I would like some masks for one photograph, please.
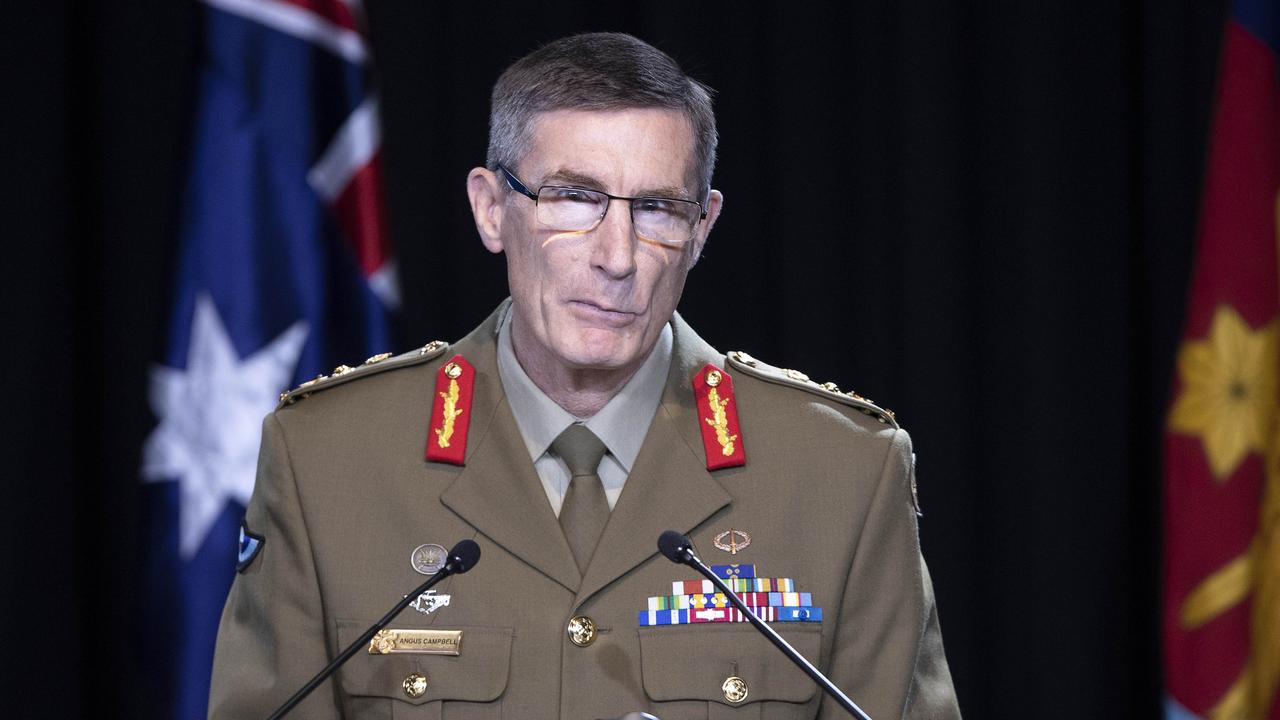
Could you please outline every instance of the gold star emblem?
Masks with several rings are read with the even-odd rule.
[[[1221,305],[1216,312],[1205,340],[1185,342],[1179,352],[1177,365],[1183,388],[1170,413],[1169,426],[1172,431],[1200,437],[1212,473],[1219,482],[1225,481],[1249,452],[1263,453],[1275,419],[1277,406],[1277,369],[1280,365],[1280,327],[1275,320],[1254,332],[1231,306]]]

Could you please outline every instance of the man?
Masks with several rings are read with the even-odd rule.
[[[706,560],[741,584],[776,628],[874,717],[958,717],[927,572],[917,546],[910,441],[886,410],[738,353],[721,354],[704,343],[674,312],[684,284],[722,207],[721,193],[710,189],[717,134],[708,93],[663,53],[625,34],[591,34],[559,40],[516,62],[495,85],[488,163],[467,176],[470,203],[484,247],[507,256],[511,300],[455,346],[436,342],[396,359],[378,359],[284,394],[280,408],[266,419],[257,485],[247,513],[241,569],[222,617],[211,699],[211,717],[264,717],[439,564],[442,548],[464,537],[479,542],[483,558],[470,573],[449,577],[405,612],[295,711],[298,717],[607,718],[642,709],[666,720],[715,717],[800,718],[844,716],[798,669],[722,605],[691,573],[656,554],[655,539],[666,528],[688,533]]]

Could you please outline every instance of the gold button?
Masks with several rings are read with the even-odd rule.
[[[457,379],[462,373],[462,369],[456,362],[451,362],[446,365],[444,369],[446,376],[452,379]]]
[[[705,377],[706,384],[711,387],[716,387],[722,382],[722,376],[720,372],[716,370],[709,370]]]
[[[594,621],[590,618],[586,616],[575,616],[568,622],[567,631],[570,641],[578,647],[586,647],[592,644],[596,638],[597,634],[597,627]]]
[[[745,681],[739,677],[731,676],[726,679],[722,685],[722,689],[725,699],[731,703],[739,703],[745,700],[748,695],[748,687]]]
[[[414,699],[421,697],[425,692],[427,688],[427,678],[423,675],[417,673],[413,673],[406,677],[402,684],[405,694]]]

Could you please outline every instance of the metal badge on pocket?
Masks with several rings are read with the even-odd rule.
[[[367,653],[375,655],[384,654],[408,653],[459,656],[461,651],[462,630],[394,629],[383,629],[372,638]]]

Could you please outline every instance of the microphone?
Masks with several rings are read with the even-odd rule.
[[[698,559],[692,549],[692,543],[687,537],[673,530],[667,530],[661,534],[658,540],[658,547],[661,553],[670,560],[678,564],[690,564]]]
[[[450,551],[445,566],[441,571],[450,574],[462,574],[467,572],[478,562],[481,552],[477,543],[470,539],[465,539],[456,543]]]
[[[377,633],[393,620],[396,616],[416,598],[447,576],[467,572],[478,562],[480,555],[480,548],[474,540],[464,539],[455,544],[449,552],[444,567],[431,576],[397,603],[392,609],[337,656],[269,717],[269,720],[277,720],[290,711],[335,671],[347,661]]]
[[[722,579],[711,571],[698,557],[689,538],[673,530],[667,530],[661,534],[657,542],[658,549],[665,557],[674,563],[688,565],[710,580],[713,584],[749,622],[812,679],[843,708],[859,720],[871,720],[869,716],[823,674],[797,651],[771,627],[760,619]]]

